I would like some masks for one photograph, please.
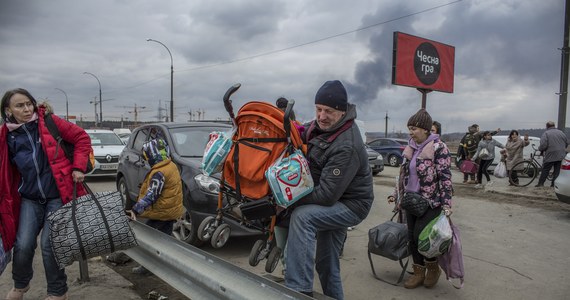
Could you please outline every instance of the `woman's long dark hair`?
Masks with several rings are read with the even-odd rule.
[[[34,107],[34,112],[37,112],[38,110],[37,106],[37,102],[33,96],[26,90],[22,88],[17,88],[5,92],[5,93],[0,103],[0,113],[2,118],[5,122],[16,123],[16,120],[12,117],[8,118],[6,114],[6,108],[9,106],[11,97],[16,94],[20,94],[25,96],[29,98],[32,103]]]
[[[509,135],[508,138],[509,141],[513,141],[512,136],[515,132],[518,136],[520,136],[519,132],[516,130],[512,130]]]

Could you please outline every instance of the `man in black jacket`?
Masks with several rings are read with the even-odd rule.
[[[340,271],[339,254],[346,236],[347,227],[359,224],[369,213],[373,200],[373,181],[366,150],[358,127],[355,123],[356,111],[355,105],[348,103],[346,90],[339,80],[325,82],[315,96],[316,119],[307,124],[303,139],[308,145],[307,159],[315,185],[313,192],[299,201],[291,216],[287,246],[285,282],[287,287],[312,296],[314,275],[313,268],[315,264],[324,294],[337,299],[343,299],[343,292]]]

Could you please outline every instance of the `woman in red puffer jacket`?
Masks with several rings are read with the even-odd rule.
[[[47,299],[67,299],[67,277],[64,269],[59,270],[49,241],[49,224],[46,219],[49,213],[56,210],[72,199],[74,182],[83,182],[91,146],[90,138],[83,129],[56,116],[52,116],[63,140],[74,145],[73,163],[68,160],[62,148],[51,135],[45,124],[46,107],[39,105],[28,91],[23,89],[15,89],[5,92],[0,104],[0,112],[4,123],[0,129],[0,212],[2,216],[0,220],[0,232],[4,249],[8,251],[13,248],[13,260],[12,273],[15,287],[7,294],[6,299],[22,299],[29,286],[33,272],[32,265],[37,239],[41,234],[40,240],[47,284]],[[77,196],[86,194],[82,186],[77,185]]]

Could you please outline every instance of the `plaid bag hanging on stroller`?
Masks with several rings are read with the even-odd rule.
[[[268,258],[265,268],[267,272],[272,272],[275,268],[281,255],[281,249],[274,245],[274,229],[276,222],[276,216],[280,210],[275,200],[265,173],[275,161],[284,156],[286,157],[300,149],[302,153],[306,153],[306,148],[303,144],[299,132],[289,117],[294,103],[291,99],[284,113],[272,104],[259,101],[248,102],[241,107],[235,117],[230,96],[240,88],[240,83],[229,88],[223,98],[225,109],[229,114],[234,126],[231,148],[223,163],[218,200],[217,215],[204,218],[197,231],[198,237],[204,241],[209,241],[214,248],[220,248],[224,246],[230,235],[230,225],[223,222],[223,218],[230,218],[238,222],[245,227],[258,230],[267,235],[267,240],[257,240],[251,251],[249,261],[250,265],[255,266],[264,258]]]

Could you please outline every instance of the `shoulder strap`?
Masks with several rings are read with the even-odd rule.
[[[59,130],[52,117],[52,113],[46,113],[44,118],[45,124],[48,130],[57,143],[56,150],[56,154],[55,158],[57,158],[59,151],[58,151],[60,147],[62,148],[67,158],[69,159],[73,157],[72,153],[70,153],[65,144],[60,134]]]

